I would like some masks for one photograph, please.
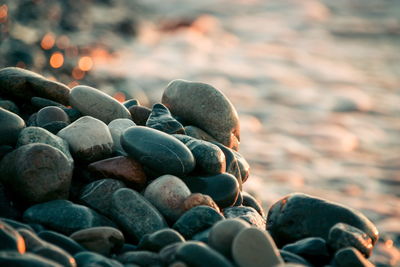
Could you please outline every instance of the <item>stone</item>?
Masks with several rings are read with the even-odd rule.
[[[231,263],[219,253],[211,248],[205,244],[201,242],[195,241],[190,241],[183,243],[177,248],[176,253],[176,260],[184,262],[187,266],[200,267],[217,266],[226,267],[233,267],[233,264]]]
[[[250,224],[260,229],[265,229],[266,225],[266,221],[265,220],[255,209],[251,207],[241,206],[235,206],[233,207],[225,208],[223,212],[224,212],[224,216],[227,218],[238,218],[244,220]]]
[[[0,70],[0,94],[10,96],[16,99],[28,101],[33,97],[36,96],[50,99],[65,105],[69,105],[69,99],[70,89],[66,85],[53,81],[49,80],[38,74],[24,69],[12,67],[8,67]]]
[[[313,267],[313,265],[305,260],[305,259],[298,255],[288,251],[284,250],[279,250],[281,256],[286,263],[290,263],[299,264],[302,266]]]
[[[175,119],[170,112],[163,104],[157,103],[158,104],[154,104],[151,112],[146,122],[146,126],[164,132],[168,134],[174,134],[178,133],[181,134],[185,134],[184,128],[182,124]]]
[[[46,144],[58,149],[73,163],[73,159],[71,153],[70,155],[69,147],[68,143],[63,139],[40,127],[29,126],[23,129],[19,134],[16,146],[17,147],[33,143],[41,143]]]
[[[147,107],[143,106],[135,106],[137,105],[129,107],[129,111],[131,115],[132,120],[138,125],[141,126],[145,126],[149,116],[150,116],[152,110]]]
[[[124,105],[120,103],[115,99],[103,92],[99,90],[92,87],[82,85],[78,85],[71,89],[69,99],[71,106],[79,111],[84,115],[93,117],[102,121],[107,124],[116,119],[123,118],[131,118],[130,114],[128,110]]]
[[[0,100],[0,108],[2,108],[16,114],[19,114],[20,111],[17,105],[13,102],[9,100]]]
[[[243,197],[243,200],[242,205],[254,208],[262,217],[265,217],[265,212],[261,204],[257,199],[247,192],[243,191],[241,193]]]
[[[341,267],[345,267],[349,266],[354,267],[371,267],[376,266],[373,264],[365,258],[364,257],[357,249],[350,247],[346,247],[348,248],[343,248],[336,252],[336,253],[333,260],[334,266]]]
[[[114,223],[107,218],[99,214],[93,210],[82,205],[75,204],[67,200],[54,200],[49,202],[33,205],[24,212],[23,217],[24,221],[42,224],[47,228],[68,235],[79,230],[99,226],[110,226],[115,227]]]
[[[47,123],[42,126],[41,127],[52,133],[56,135],[59,131],[63,129],[69,125],[69,123],[61,121],[55,121]]]
[[[49,106],[41,109],[37,112],[37,118],[36,116],[37,125],[42,127],[48,123],[53,122],[59,121],[67,123],[69,123],[69,119],[68,115],[64,112],[64,110],[59,107],[55,106]]]
[[[0,108],[0,145],[9,145],[14,146],[17,141],[19,133],[21,132],[24,127],[25,129],[25,123],[23,119],[16,114],[2,108]]]
[[[0,217],[2,217],[12,219],[18,219],[22,217],[22,214],[19,208],[15,205],[12,192],[1,183],[0,184]]]
[[[9,153],[14,150],[13,146],[7,145],[0,145],[0,162],[2,158]]]
[[[321,238],[317,237],[308,237],[310,238],[305,238],[298,241],[294,243],[283,246],[282,250],[288,251],[298,255],[305,259],[314,265],[318,265],[328,264],[330,259],[330,255],[328,251],[327,245],[325,240]]]
[[[0,218],[0,221],[2,221],[13,228],[17,230],[21,229],[25,229],[31,231],[31,232],[35,232],[35,231],[30,225],[23,223],[22,223],[18,221],[6,218]]]
[[[133,252],[128,252],[124,253],[121,255],[119,255],[117,259],[122,263],[126,265],[127,264],[134,264],[138,266],[145,266],[160,267],[164,266],[164,265],[161,259],[158,254],[153,252],[147,251],[131,251]]]
[[[224,145],[231,148],[238,149],[240,138],[240,129],[238,115],[233,105],[226,97],[223,93],[210,85],[203,83],[195,82],[191,82],[183,80],[175,80],[169,83],[162,96],[162,103],[175,115],[181,117],[190,124],[198,127],[202,129]]]
[[[108,124],[108,127],[112,137],[114,145],[113,150],[122,154],[126,154],[123,149],[120,142],[121,136],[123,132],[124,131],[128,128],[137,125],[130,119],[115,119]]]
[[[138,250],[146,250],[156,252],[158,252],[165,247],[172,244],[183,242],[185,242],[185,238],[178,232],[172,229],[168,228],[164,229],[162,229],[157,231],[150,234],[144,235],[141,239],[138,245]]]
[[[111,155],[113,151],[113,141],[109,130],[106,124],[99,120],[89,116],[84,116],[69,125],[58,132],[57,136],[62,138],[68,142],[73,157],[84,161],[91,162],[105,158]]]
[[[250,166],[248,162],[246,160],[241,154],[234,150],[232,150],[233,153],[237,161],[241,179],[244,184],[247,180],[250,174]]]
[[[86,249],[84,248],[78,243],[72,239],[67,236],[64,235],[53,231],[47,230],[45,230],[38,233],[38,237],[43,240],[56,246],[59,247],[68,253],[72,255],[74,255],[79,252],[86,251]]]
[[[219,221],[224,219],[224,217],[214,209],[210,207],[206,206],[196,206],[183,214],[175,223],[172,228],[176,230],[180,233],[187,239],[189,239],[195,234],[210,227],[215,223]]]
[[[21,254],[17,252],[13,251],[0,251],[0,265],[3,266],[19,266],[24,267],[22,266],[37,267],[62,267],[62,265],[56,262],[51,260],[32,253],[27,253]]]
[[[65,106],[57,102],[46,98],[38,97],[34,96],[36,97],[32,97],[30,101],[33,106],[39,109],[40,109],[51,106],[63,108],[65,108]]]
[[[196,241],[200,241],[205,243],[208,244],[208,240],[210,231],[210,228],[206,228],[208,229],[199,232],[192,236],[191,240]]]
[[[216,145],[223,151],[223,152],[225,156],[226,168],[226,172],[235,176],[239,184],[240,189],[242,189],[242,185],[243,183],[242,179],[242,175],[240,171],[238,160],[233,152],[235,150],[230,149],[227,147],[217,142],[212,143]]]
[[[11,188],[16,194],[22,198],[24,202],[33,203],[37,203],[57,199],[64,199],[68,198],[72,175],[73,165],[69,159],[58,149],[46,144],[34,143],[22,146],[6,155],[0,163],[0,177],[1,181]]]
[[[257,267],[272,266],[284,263],[274,242],[274,241],[267,231],[252,227],[248,227],[250,228],[245,228],[237,234],[233,241],[232,248],[232,255],[235,262],[239,267]]]
[[[225,155],[219,147],[209,142],[192,138],[188,136],[176,134],[178,135],[173,135],[182,142],[189,148],[193,155],[195,159],[196,163],[196,170],[201,173],[209,174],[211,175],[225,173],[226,169]]]
[[[171,264],[175,261],[175,257],[177,249],[181,246],[182,243],[180,242],[176,243],[174,243],[166,246],[162,249],[158,253],[161,259],[165,264],[169,266]]]
[[[217,140],[213,137],[203,130],[195,126],[189,125],[190,126],[185,126],[184,129],[186,133],[186,135],[197,139],[206,141],[211,142],[217,142]]]
[[[208,238],[208,242],[209,246],[222,254],[228,258],[232,258],[232,244],[234,239],[240,231],[251,226],[243,220],[235,219],[227,219],[218,222],[211,227],[210,232]]]
[[[220,210],[218,206],[210,196],[199,193],[196,193],[192,194],[188,197],[185,200],[183,204],[183,208],[186,212],[194,207],[203,205],[204,206],[208,206],[214,209],[218,212],[220,212]]]
[[[108,217],[111,217],[111,208],[112,210],[111,202],[113,193],[119,189],[126,187],[124,183],[118,180],[112,179],[101,179],[88,184],[82,189],[81,194],[79,198],[82,203],[87,206]]]
[[[122,188],[113,193],[111,204],[112,219],[119,224],[125,233],[132,238],[139,240],[146,234],[150,234],[158,230],[169,227],[168,226],[163,217],[157,209],[146,199],[136,191],[126,188]]]
[[[195,193],[199,193],[209,195],[221,209],[228,207],[233,206],[237,199],[239,192],[239,185],[235,177],[227,173],[222,173],[224,174],[220,174],[209,176],[197,176],[191,177],[189,176],[182,179],[187,185],[191,192]]]
[[[330,229],[327,242],[328,246],[335,251],[344,248],[349,247],[353,247],[357,249],[367,258],[371,255],[373,247],[371,238],[364,232],[354,227],[344,223],[337,223]]]
[[[243,202],[243,199],[242,192],[239,192],[238,197],[236,201],[233,206],[242,206]]]
[[[152,181],[146,188],[144,192],[144,197],[158,209],[165,217],[167,219],[174,222],[185,212],[183,205],[183,203],[185,200],[191,193],[189,189],[183,181],[179,178],[175,176],[171,175],[164,175]]]
[[[121,249],[123,245],[125,240],[122,232],[115,228],[111,227],[106,227],[94,227],[80,230],[71,234],[70,238],[74,240],[88,250],[107,256],[111,255]]]
[[[92,267],[96,266],[107,267],[124,267],[124,265],[116,260],[111,259],[94,252],[84,251],[86,252],[81,252],[74,255],[76,262],[79,267]]]
[[[329,231],[333,225],[339,222],[345,223],[355,227],[365,232],[372,240],[373,246],[378,238],[378,231],[374,224],[361,213],[343,205],[301,193],[294,193],[286,196],[274,204],[269,210],[267,220],[267,228],[273,238],[279,247],[307,237],[320,237],[326,240],[328,239]]]
[[[135,159],[142,164],[162,174],[168,174],[175,175],[179,177],[192,171],[195,166],[195,160],[191,152],[187,147],[174,137],[160,131],[146,127],[140,126],[128,128],[122,135],[121,140],[122,146],[129,156]]]
[[[5,222],[1,220],[0,221],[0,250],[10,250],[15,251],[21,254],[25,254],[26,248],[25,242],[23,238],[18,232]]]
[[[123,182],[129,187],[139,191],[139,190],[143,189],[147,182],[147,178],[142,166],[142,165],[135,160],[124,156],[119,156],[94,162],[88,165],[88,169],[91,174],[98,179],[99,178],[110,178],[119,180]]]
[[[75,267],[77,266],[74,258],[69,254],[67,252],[56,246],[40,239],[40,238],[30,231],[25,229],[21,229],[18,231],[25,241],[27,251],[43,257],[51,260],[60,264],[64,266]]]
[[[130,99],[128,100],[127,100],[122,103],[125,107],[129,109],[130,107],[135,106],[140,106],[140,104],[139,100],[135,99]]]

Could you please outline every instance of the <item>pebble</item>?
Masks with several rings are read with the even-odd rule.
[[[196,234],[192,236],[191,240],[204,242],[205,243],[207,244],[208,242],[209,234],[211,229],[209,228],[207,228],[207,229],[197,233]]]
[[[181,244],[181,242],[177,242],[179,243],[174,243],[166,246],[162,249],[158,253],[163,262],[168,266],[174,262],[177,249],[178,249]]]
[[[112,137],[114,145],[113,148],[114,151],[122,154],[126,154],[123,149],[120,141],[122,133],[128,128],[137,125],[130,119],[115,119],[108,124],[108,127]]]
[[[334,257],[333,262],[335,267],[349,267],[347,266],[356,267],[371,267],[375,266],[369,261],[356,249],[351,247],[346,247],[348,248],[339,249],[341,250],[337,251]]]
[[[243,191],[241,192],[243,199],[242,205],[254,208],[262,217],[265,217],[265,212],[261,204],[257,199],[247,192]]]
[[[151,234],[147,234],[142,237],[138,245],[138,250],[146,250],[156,252],[158,252],[165,247],[172,244],[183,242],[185,242],[185,238],[178,232],[170,228],[165,228],[167,229],[162,229],[152,233]]]
[[[64,199],[68,198],[73,169],[73,165],[67,157],[59,150],[47,144],[34,143],[22,146],[11,152],[4,157],[0,163],[0,179],[14,191],[17,195],[21,197],[24,202],[35,203],[47,201],[55,199]]]
[[[225,168],[227,173],[231,174],[236,177],[237,180],[239,184],[239,188],[242,189],[242,184],[243,184],[242,180],[242,176],[240,170],[238,161],[234,153],[232,152],[235,150],[230,149],[223,145],[217,142],[212,143],[216,145],[221,149],[225,156],[226,167]]]
[[[111,227],[101,227],[94,227],[80,230],[71,234],[69,237],[84,247],[88,250],[101,254],[105,256],[108,256],[117,251],[121,249],[125,241],[122,232],[115,228]]]
[[[194,207],[204,205],[204,206],[208,206],[214,209],[218,212],[220,212],[220,210],[218,206],[210,196],[199,193],[194,193],[187,197],[183,204],[183,208],[186,212]]]
[[[59,107],[55,106],[49,106],[41,109],[37,112],[36,121],[37,125],[41,127],[42,127],[47,124],[53,122],[58,122],[56,121],[62,122],[69,123],[69,118],[65,111]]]
[[[85,206],[72,203],[71,201],[65,200],[54,200],[49,202],[33,205],[24,212],[23,217],[24,221],[29,222],[43,224],[45,227],[68,235],[79,230],[99,226],[115,226],[114,223],[107,218],[99,214],[93,210]]]
[[[5,222],[1,220],[0,221],[0,250],[10,250],[15,251],[21,254],[25,254],[26,248],[25,242],[22,236],[12,227]]]
[[[79,111],[84,115],[91,116],[102,121],[107,124],[116,119],[122,118],[126,118],[130,119],[131,115],[126,107],[115,99],[103,92],[99,90],[92,87],[82,85],[78,85],[71,89],[69,99],[71,106]]]
[[[91,162],[105,158],[111,155],[113,151],[113,141],[109,130],[106,124],[99,120],[89,116],[84,116],[72,123],[68,126],[59,131],[57,135],[67,141],[73,156],[78,159],[89,162]]]
[[[284,250],[279,250],[281,256],[286,263],[290,263],[299,264],[302,266],[313,267],[313,265],[305,260],[305,259],[298,255],[288,251]]]
[[[38,97],[34,96],[36,97],[32,97],[30,102],[31,102],[32,105],[37,108],[40,109],[47,107],[52,106],[63,108],[67,108],[65,106],[57,102],[46,98]]]
[[[124,156],[119,156],[117,157],[109,158],[99,161],[94,162],[88,165],[88,170],[96,179],[101,178],[110,178],[120,180],[130,187],[136,190],[140,190],[143,189],[147,182],[147,178],[142,166],[142,165],[135,160]]]
[[[106,216],[111,217],[111,208],[112,210],[111,202],[113,193],[119,189],[126,187],[124,183],[118,180],[112,179],[101,179],[88,184],[81,190],[81,194],[79,200],[85,205],[89,207]]]
[[[67,252],[72,255],[83,251],[87,250],[84,248],[78,243],[72,239],[67,236],[64,235],[53,231],[47,230],[45,230],[38,233],[38,237],[47,242],[55,245],[59,247]]]
[[[300,193],[294,193],[286,196],[274,204],[268,212],[267,223],[267,228],[273,238],[279,247],[307,237],[320,237],[327,240],[329,232],[332,226],[339,222],[345,223],[353,226],[367,233],[372,240],[373,245],[378,238],[378,232],[374,224],[361,213],[343,205]]]
[[[183,205],[183,203],[185,200],[191,193],[189,189],[183,181],[179,178],[175,176],[171,175],[163,175],[150,183],[146,188],[143,195],[151,203],[165,216],[165,218],[174,223],[185,211]]]
[[[232,258],[232,244],[234,239],[240,231],[251,226],[243,220],[237,219],[227,219],[218,222],[211,227],[210,232],[208,238],[208,242],[209,246],[216,250],[228,258]]]
[[[131,115],[132,120],[138,125],[141,126],[145,126],[148,119],[151,113],[151,109],[147,108],[149,107],[141,106],[132,106],[128,108]]]
[[[279,251],[275,244],[273,239],[267,231],[252,227],[242,229],[233,240],[232,249],[232,255],[235,262],[239,267],[257,267],[272,266],[284,263],[282,258],[279,253]]]
[[[196,163],[196,169],[198,172],[212,175],[213,174],[220,174],[226,172],[226,165],[225,156],[221,149],[217,146],[211,143],[206,141],[200,140],[184,135],[176,134],[175,137],[182,142],[189,148],[193,155],[195,159]]]
[[[236,201],[238,197],[239,191],[239,185],[235,177],[227,173],[222,173],[224,174],[220,174],[209,176],[204,176],[186,177],[182,179],[187,185],[191,192],[204,194],[210,196],[220,208],[224,208],[228,207],[233,206]]]
[[[30,231],[25,229],[21,229],[18,231],[24,239],[26,244],[27,251],[43,257],[49,259],[58,263],[64,266],[75,267],[77,266],[74,258],[69,254],[65,251],[58,247],[45,241],[40,239],[40,238]]]
[[[242,193],[243,192],[239,191],[238,197],[234,205],[232,206],[242,206],[243,202],[243,198]]]
[[[371,238],[364,232],[354,227],[344,223],[337,223],[330,229],[328,238],[327,242],[330,248],[331,248],[335,251],[347,247],[353,247],[357,249],[367,258],[371,255],[373,247]]]
[[[121,254],[123,255],[119,255],[117,259],[122,263],[126,265],[129,264],[135,264],[138,266],[140,266],[163,267],[164,265],[160,257],[157,253],[148,251],[130,251],[132,252],[128,252]]]
[[[35,232],[35,231],[30,225],[14,220],[7,218],[0,218],[0,222],[2,221],[7,224],[13,228],[17,230],[21,229],[25,229],[31,231],[31,232]]]
[[[124,231],[124,233],[133,238],[139,240],[146,234],[150,234],[158,230],[169,227],[168,226],[163,217],[157,209],[146,199],[136,191],[126,188],[122,188],[113,193],[111,204],[111,209],[112,219],[120,225]]]
[[[265,229],[266,227],[266,222],[265,218],[260,215],[255,209],[251,207],[241,206],[235,206],[233,207],[226,208],[223,210],[225,218],[238,218],[244,220],[253,226],[254,226],[260,229]]]
[[[41,126],[41,127],[54,134],[56,134],[61,130],[68,126],[69,124],[69,123],[61,121],[55,121],[47,123],[45,125]]]
[[[225,218],[222,215],[214,209],[210,207],[206,206],[196,206],[183,214],[175,223],[172,228],[176,230],[180,233],[187,239],[189,239],[195,234],[210,227],[215,223]]]
[[[190,241],[183,243],[177,248],[175,256],[178,261],[184,262],[187,266],[200,267],[233,267],[233,264],[228,261],[225,257],[202,242],[194,241]]]
[[[238,164],[238,168],[240,173],[240,178],[241,176],[242,183],[245,183],[247,180],[250,174],[250,166],[246,159],[239,153],[236,151],[232,150],[233,153]]]
[[[183,125],[174,118],[173,117],[171,113],[163,104],[157,103],[158,104],[154,104],[151,112],[146,122],[146,126],[164,132],[168,134],[174,134],[178,133],[181,134],[185,134],[185,131]]]
[[[175,138],[163,132],[142,126],[128,128],[121,136],[121,142],[122,146],[129,156],[137,160],[144,165],[162,174],[169,174],[179,176],[189,173],[195,168],[195,160],[191,152],[185,145]]]
[[[69,105],[69,99],[70,89],[66,85],[53,81],[47,79],[40,75],[28,70],[14,67],[8,67],[0,70],[0,93],[17,99],[29,101],[32,97],[36,96],[50,99],[65,105]]]
[[[197,139],[206,141],[211,142],[217,142],[217,140],[206,132],[199,128],[195,126],[189,125],[190,126],[185,126],[184,129],[186,133],[187,136],[190,136]]]
[[[32,267],[62,267],[63,265],[51,260],[32,253],[27,253],[21,254],[17,252],[13,251],[6,250],[4,251],[0,251],[0,266],[8,266],[23,267],[27,266]]]
[[[23,129],[19,134],[16,146],[17,147],[33,143],[41,143],[46,144],[58,149],[73,163],[73,158],[69,150],[69,146],[67,142],[63,139],[40,127],[29,126]]]
[[[124,267],[124,265],[116,260],[108,258],[97,253],[93,252],[85,251],[86,252],[81,252],[74,255],[76,262],[79,267],[93,267],[97,266],[106,267]]]
[[[127,100],[122,103],[125,107],[129,109],[130,107],[135,106],[140,106],[140,104],[139,100],[135,99],[130,99],[128,100]]]
[[[314,265],[321,265],[328,264],[330,259],[330,255],[328,251],[327,245],[325,240],[321,238],[317,237],[308,237],[310,238],[305,238],[298,241],[294,243],[285,245],[282,250],[288,251],[298,255],[305,259]]]
[[[162,102],[173,114],[183,118],[183,119],[191,124],[200,128],[208,133],[221,143],[226,146],[237,150],[239,145],[240,137],[240,129],[238,116],[234,107],[224,94],[210,85],[203,83],[180,80],[175,80],[169,83],[162,96]]]
[[[0,100],[0,108],[2,108],[16,114],[19,114],[20,111],[17,105],[13,102],[9,100]]]
[[[16,114],[2,108],[0,108],[0,145],[9,145],[14,146],[17,141],[18,136],[24,127],[25,129],[25,123],[23,119]]]

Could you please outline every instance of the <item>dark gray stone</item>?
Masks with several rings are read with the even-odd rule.
[[[247,192],[243,191],[241,192],[243,199],[242,205],[254,208],[262,217],[265,217],[265,213],[263,208],[258,200]]]
[[[160,257],[157,253],[148,251],[131,251],[133,252],[128,252],[124,253],[117,258],[121,263],[126,264],[135,264],[139,266],[140,266],[163,267],[164,265]]]
[[[240,206],[237,206],[233,207],[226,208],[223,210],[225,218],[238,218],[244,220],[250,224],[260,229],[265,229],[266,225],[266,221],[265,220],[255,209],[251,207]]]
[[[138,106],[134,105],[134,106],[129,107],[129,111],[131,115],[132,119],[137,125],[144,126],[146,125],[147,120],[151,113],[151,109],[147,108],[149,107],[142,106]]]
[[[9,145],[14,146],[17,141],[18,137],[18,136],[21,131],[25,126],[25,123],[23,119],[16,114],[2,108],[0,108],[0,145]]]
[[[62,122],[69,123],[69,119],[68,115],[64,112],[64,110],[59,107],[53,106],[48,106],[50,107],[45,107],[39,110],[37,113],[36,121],[38,126],[42,127],[47,124],[51,122],[55,122],[58,121]]]
[[[185,126],[184,128],[187,136],[190,136],[197,139],[206,141],[211,142],[217,142],[217,140],[213,137],[203,130],[195,126],[189,125],[190,126]]]
[[[305,259],[298,255],[288,251],[284,250],[280,250],[280,254],[283,259],[286,263],[291,263],[300,264],[309,267],[313,267],[313,265],[305,260]]]
[[[141,250],[147,250],[155,252],[159,251],[165,247],[171,244],[182,242],[185,242],[185,238],[178,232],[172,229],[168,228],[164,229],[162,229],[155,232],[151,234],[147,234],[142,237],[138,245],[138,249]]]
[[[79,252],[86,251],[86,249],[84,248],[78,243],[72,239],[65,235],[53,231],[47,230],[45,230],[38,233],[38,237],[47,242],[55,245],[59,247],[67,252],[72,255],[74,255]]]
[[[340,250],[336,252],[333,262],[336,267],[371,267],[375,266],[369,261],[356,249],[351,247],[347,247],[347,248],[340,249]]]
[[[0,100],[0,108],[2,108],[16,114],[19,114],[19,109],[17,105],[13,102],[9,100]]]
[[[17,252],[13,251],[0,251],[0,266],[27,267],[25,266],[34,267],[62,267],[62,265],[56,262],[34,254],[32,253],[27,253],[21,254]]]
[[[97,253],[86,251],[85,252],[81,252],[74,255],[76,262],[79,267],[93,267],[97,266],[106,267],[123,267],[125,266],[121,263],[115,260],[107,258]]]
[[[119,152],[122,154],[126,154],[121,145],[120,139],[123,132],[130,127],[135,126],[137,125],[130,119],[122,118],[124,119],[116,119],[112,121],[108,124],[108,127],[112,137],[114,145],[113,149],[115,152]]]
[[[183,125],[174,118],[173,119],[172,115],[168,109],[163,104],[157,103],[158,104],[154,104],[151,112],[146,122],[146,126],[164,132],[168,134],[175,134],[177,133],[184,134],[185,132]]]
[[[314,265],[321,266],[329,263],[330,259],[330,255],[328,251],[326,242],[324,239],[316,237],[311,237],[302,239],[294,243],[285,245],[282,249],[298,255],[302,257]]]
[[[128,109],[133,106],[140,106],[140,102],[136,99],[131,99],[124,101],[122,104]]]

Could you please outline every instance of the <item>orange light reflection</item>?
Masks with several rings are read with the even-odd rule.
[[[41,46],[44,50],[48,50],[52,48],[54,46],[55,42],[55,36],[51,33],[47,33],[43,38],[41,42]]]
[[[87,56],[84,56],[80,58],[78,64],[79,68],[83,71],[90,71],[88,70],[92,69],[93,65],[93,61],[92,61],[91,57]]]
[[[126,97],[124,93],[122,92],[116,92],[113,96],[116,100],[122,103],[123,102],[126,100]]]
[[[8,15],[8,6],[5,4],[4,4],[0,6],[0,23],[3,23],[7,21]]]
[[[59,68],[63,65],[64,61],[64,57],[62,53],[58,52],[54,52],[50,58],[50,63],[51,67],[55,68]]]
[[[79,80],[83,79],[85,76],[85,72],[80,69],[79,67],[75,67],[72,71],[72,76],[74,79]]]
[[[70,43],[70,39],[65,35],[63,35],[58,38],[56,44],[57,42],[57,46],[59,49],[63,49],[63,50],[67,48],[68,47]]]

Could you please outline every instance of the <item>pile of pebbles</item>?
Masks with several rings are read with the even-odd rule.
[[[238,115],[230,101],[218,90],[208,84],[174,79],[166,88],[161,101],[149,109],[133,99],[121,103],[97,89],[81,85],[70,89],[64,85],[27,70],[16,68],[5,68],[0,71],[0,246],[0,266],[7,266],[204,266],[374,266],[368,259],[378,238],[378,231],[372,222],[359,212],[342,205],[301,193],[290,194],[277,201],[266,214],[255,198],[241,188],[249,177],[249,165],[239,152],[240,134]]]

